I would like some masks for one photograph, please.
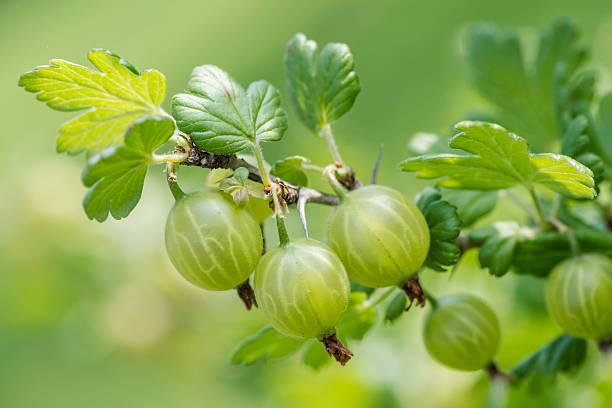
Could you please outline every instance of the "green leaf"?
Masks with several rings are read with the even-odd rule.
[[[407,298],[405,294],[399,291],[394,297],[388,305],[385,314],[385,321],[392,322],[401,316],[402,316],[406,308]]]
[[[445,267],[453,265],[457,262],[460,251],[458,245],[454,241],[459,235],[461,227],[461,222],[458,217],[456,208],[447,202],[442,200],[440,192],[434,188],[428,187],[419,194],[416,199],[416,203],[426,220],[430,230],[430,245],[428,254],[426,259],[424,265],[436,271],[446,271]]]
[[[172,100],[172,113],[180,130],[190,135],[197,147],[203,150],[219,154],[235,154],[259,142],[276,141],[281,139],[287,127],[287,114],[280,104],[280,92],[266,81],[252,82],[246,90],[224,71],[214,65],[205,65],[194,68],[186,92],[174,96]]]
[[[337,331],[340,336],[352,339],[361,340],[372,327],[377,319],[377,311],[367,300],[367,294],[363,292],[355,292],[351,293],[348,308],[337,325]]]
[[[36,93],[37,99],[44,102],[53,109],[63,111],[88,111],[61,126],[56,149],[60,152],[77,153],[84,150],[95,153],[106,147],[122,143],[124,134],[131,122],[143,116],[151,114],[162,114],[161,106],[167,89],[164,75],[155,70],[137,71],[131,64],[107,50],[95,49],[88,54],[89,61],[96,67],[97,71],[60,59],[51,60],[49,65],[37,67],[21,76],[19,83],[26,91]]]
[[[607,178],[612,177],[612,138],[609,136],[612,135],[612,91],[604,95],[600,101],[597,114],[594,122],[593,131],[591,135],[591,139],[593,150],[603,161],[605,163]]]
[[[572,255],[570,244],[566,235],[558,232],[542,232],[537,234],[523,234],[518,242],[513,255],[512,263],[514,272],[518,274],[527,274],[542,277],[547,276],[555,265]],[[583,228],[571,228],[578,245],[583,252],[601,253],[612,257],[612,234],[608,231],[581,227]]]
[[[457,213],[463,228],[470,226],[483,217],[489,214],[496,206],[498,198],[498,192],[461,190],[445,189],[441,189],[442,199],[446,201],[457,208]]]
[[[350,110],[360,89],[359,81],[354,69],[353,57],[347,45],[336,43],[326,44],[319,53],[317,43],[308,39],[302,34],[297,34],[289,41],[285,57],[285,68],[291,100],[302,122],[313,131],[318,132],[319,128],[337,120]]]
[[[553,382],[559,373],[568,374],[576,371],[582,366],[586,359],[587,353],[587,344],[586,340],[577,338],[567,334],[563,334],[550,342],[529,356],[518,364],[512,371],[515,377],[513,385],[518,386],[529,380],[532,390],[536,391]]]
[[[448,138],[444,138],[436,134],[423,132],[417,132],[409,139],[407,144],[408,150],[411,154],[418,155],[433,153],[439,153],[448,151]]]
[[[513,30],[503,30],[492,24],[478,24],[470,32],[467,43],[467,52],[475,87],[495,108],[495,112],[499,122],[530,138],[531,143],[539,149],[550,148],[550,142],[563,134],[563,124],[558,121],[565,113],[592,96],[589,92],[576,92],[577,84],[573,79],[578,69],[585,60],[586,51],[578,42],[579,34],[573,23],[567,20],[559,20],[541,31],[535,59],[530,64],[524,57],[522,47],[517,32]]]
[[[478,257],[481,266],[488,268],[491,275],[498,276],[502,276],[507,273],[511,266],[516,245],[521,235],[520,226],[514,222],[498,222],[490,226],[479,228],[470,232],[470,239],[479,242],[484,242],[479,250]]]
[[[249,175],[249,171],[248,169],[244,167],[239,167],[241,168],[236,169],[233,174],[234,177],[241,185],[245,185]]]
[[[301,156],[292,156],[275,162],[270,172],[275,176],[295,185],[300,186],[308,186],[308,177],[304,170],[304,165],[308,163],[308,159]]]
[[[332,362],[332,360],[326,351],[324,346],[321,342],[317,341],[313,341],[306,349],[303,356],[303,363],[317,371]]]
[[[153,152],[164,144],[174,132],[174,125],[172,120],[166,116],[150,115],[136,120],[126,132],[124,145],[110,147],[95,155],[89,161],[82,178],[85,186],[91,187],[86,196],[83,205],[88,217],[103,222],[108,216],[109,211],[116,220],[126,217],[134,208],[140,199],[145,177],[148,167],[153,161]]]
[[[268,325],[252,336],[242,342],[233,353],[231,360],[232,364],[240,364],[249,365],[259,361],[269,361],[279,359],[287,356],[295,352],[307,342],[307,339],[300,339],[288,337],[281,334]]]
[[[595,195],[593,175],[591,170],[570,157],[554,154],[535,154],[529,153],[526,142],[522,139],[498,125],[484,122],[460,122],[455,128],[460,132],[451,139],[449,144],[451,148],[465,150],[469,155],[450,154],[428,155],[408,159],[400,163],[404,171],[417,172],[417,177],[431,179],[440,179],[436,184],[441,187],[477,190],[491,190],[504,189],[521,184],[530,190],[535,185],[541,185],[570,198],[581,199],[592,199]]]

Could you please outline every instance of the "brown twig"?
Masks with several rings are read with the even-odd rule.
[[[353,353],[340,342],[335,333],[334,333],[320,340],[324,344],[326,352],[343,366],[350,360],[353,355]]]

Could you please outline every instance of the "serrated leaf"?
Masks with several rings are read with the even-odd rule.
[[[292,156],[275,162],[271,170],[272,174],[292,184],[300,186],[308,186],[308,177],[305,172],[303,166],[309,161],[305,157],[299,156]]]
[[[332,362],[332,360],[326,351],[324,346],[321,342],[317,341],[313,341],[306,349],[302,358],[303,363],[317,371]]]
[[[448,202],[452,205],[457,208],[457,213],[463,228],[470,226],[481,218],[489,214],[496,206],[498,199],[498,193],[494,191],[478,191],[451,189],[441,189],[442,199]]]
[[[388,305],[385,314],[385,321],[394,322],[398,318],[403,315],[406,308],[407,298],[405,294],[401,292],[396,294]]]
[[[577,338],[567,334],[563,334],[550,342],[529,356],[518,364],[512,371],[515,378],[512,385],[518,386],[522,385],[525,381],[529,381],[532,390],[537,391],[544,385],[548,385],[555,380],[556,376],[561,373],[566,374],[574,372],[582,366],[586,359],[587,351],[587,345],[586,340]]]
[[[107,218],[109,211],[116,220],[127,216],[134,208],[140,199],[146,173],[149,165],[153,160],[152,153],[166,142],[174,132],[174,124],[170,118],[157,115],[152,115],[137,119],[127,131],[125,137],[125,144],[120,146],[112,146],[93,156],[84,171],[82,179],[85,186],[91,187],[84,200],[83,205],[88,217],[102,222]]]
[[[595,195],[593,175],[591,170],[570,157],[554,154],[533,154],[528,151],[527,143],[521,138],[498,125],[484,122],[461,122],[455,126],[459,133],[452,138],[449,144],[451,148],[460,149],[471,154],[467,155],[451,154],[428,155],[407,159],[401,163],[404,171],[417,172],[417,177],[431,179],[440,179],[437,183],[440,187],[476,190],[491,190],[504,189],[519,185],[531,189],[535,185],[541,185],[570,198],[581,199],[592,199]]]
[[[498,222],[490,226],[479,228],[470,232],[470,239],[479,242],[483,242],[477,256],[482,267],[488,268],[491,275],[498,276],[502,276],[509,271],[513,259],[515,248],[521,236],[520,227],[516,222]]]
[[[530,138],[531,143],[539,149],[548,148],[552,139],[561,136],[564,130],[558,119],[563,117],[577,105],[593,96],[588,90],[579,91],[580,87],[586,84],[574,80],[574,75],[585,59],[586,51],[578,42],[578,31],[570,21],[563,19],[557,21],[540,32],[536,56],[532,63],[525,60],[517,32],[513,30],[503,30],[493,24],[477,24],[470,32],[467,43],[467,53],[475,86],[484,97],[495,106],[498,121]]]
[[[108,50],[94,49],[88,54],[88,58],[98,71],[59,59],[50,60],[50,65],[37,67],[21,76],[19,82],[26,90],[37,94],[37,99],[44,102],[53,109],[63,111],[74,111],[87,110],[85,113],[66,123],[60,129],[60,134],[57,140],[57,148],[59,152],[77,153],[84,150],[95,153],[106,147],[122,143],[124,134],[131,122],[145,115],[162,113],[160,106],[163,101],[166,90],[165,77],[157,70],[138,71],[130,64]]]
[[[289,41],[285,57],[285,68],[291,100],[302,122],[313,131],[318,132],[318,129],[337,120],[350,110],[360,89],[359,81],[354,69],[353,57],[347,45],[338,43],[331,43],[326,45],[319,51],[316,42],[307,39],[303,34],[298,33]]]
[[[424,216],[430,230],[430,245],[428,254],[426,259],[424,265],[436,271],[445,271],[447,266],[453,265],[457,262],[460,251],[458,246],[454,241],[459,235],[461,227],[461,222],[458,217],[456,208],[447,202],[442,200],[440,192],[434,188],[428,187],[419,194],[416,199],[416,204]]]
[[[377,311],[367,300],[367,294],[363,292],[355,292],[350,294],[349,304],[344,314],[337,325],[337,331],[339,336],[351,339],[361,340],[372,327],[377,319]]]
[[[287,127],[287,114],[280,104],[280,92],[266,81],[252,82],[246,90],[227,73],[214,65],[205,65],[194,68],[185,93],[175,95],[172,100],[172,113],[180,130],[190,135],[197,147],[203,150],[219,154],[234,154],[260,142],[277,141],[281,139]]]
[[[271,361],[285,357],[295,352],[307,342],[307,339],[301,339],[288,337],[281,334],[268,325],[258,332],[241,343],[233,353],[231,360],[232,364],[240,364],[249,365],[259,361]]]

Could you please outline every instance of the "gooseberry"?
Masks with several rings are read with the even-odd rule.
[[[460,370],[472,371],[484,368],[491,363],[497,351],[500,340],[500,330],[497,318],[492,309],[483,301],[479,298],[471,295],[451,295],[439,299],[433,307],[426,320],[424,327],[424,343],[429,354],[435,359],[446,366]]]
[[[568,333],[578,337],[590,338],[601,341],[612,337],[612,260],[608,257],[598,254],[586,254],[563,261],[554,268],[548,279],[546,291],[546,299],[549,312],[555,322]]]
[[[321,340],[330,354],[343,364],[353,355],[341,345],[335,336],[335,326],[348,306],[350,289],[349,282],[344,268],[338,256],[325,245],[313,239],[299,239],[277,247],[266,253],[257,266],[254,277],[254,287],[259,306],[267,320],[276,330],[287,336],[301,338],[315,338]]]
[[[230,196],[212,188],[197,192],[187,194],[176,202],[169,214],[166,225],[165,234],[166,248],[171,261],[180,274],[187,280],[198,287],[209,290],[222,291],[238,287],[246,281],[254,270],[260,258],[262,250],[262,235],[258,223],[248,211],[238,208],[233,202]]]
[[[416,205],[394,189],[378,185],[370,185],[348,192],[330,218],[328,234],[330,247],[337,253],[345,267],[350,278],[360,284],[372,287],[381,287],[404,284],[414,276],[424,262],[429,248],[430,238],[428,225]]]

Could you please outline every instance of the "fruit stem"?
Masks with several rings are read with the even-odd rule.
[[[185,195],[184,191],[180,188],[176,180],[171,180],[169,177],[167,180],[169,188],[172,194],[176,201],[182,199]]]
[[[384,293],[374,300],[370,302],[369,303],[369,307],[373,307],[379,304],[395,291],[398,288],[394,287],[392,287],[387,289]]]
[[[334,333],[319,340],[323,343],[328,354],[341,364],[343,366],[349,361],[353,354],[350,350],[343,345],[337,337],[335,331]]]
[[[267,187],[271,186],[272,183],[268,173],[265,168],[264,164],[263,153],[261,148],[258,142],[253,142],[252,147],[257,163],[258,167],[264,186]]]
[[[541,227],[545,230],[549,230],[550,228],[550,224],[545,217],[538,198],[532,185],[528,189],[531,198],[534,204],[536,210],[539,223]]]
[[[342,159],[339,152],[338,148],[333,135],[330,124],[326,123],[320,127],[319,134],[327,139],[328,149],[332,157],[335,162],[343,163]]]
[[[284,217],[277,216],[276,219],[277,228],[279,237],[279,243],[282,247],[286,246],[290,243],[290,239],[287,231],[284,219]]]
[[[327,179],[330,185],[340,200],[340,201],[344,201],[347,195],[347,191],[338,180],[335,175],[336,166],[330,165],[324,169],[323,174]]]
[[[250,284],[248,277],[247,280],[241,284],[236,287],[237,292],[240,298],[243,302],[247,310],[251,310],[252,306],[258,307],[258,306],[253,289]]]

